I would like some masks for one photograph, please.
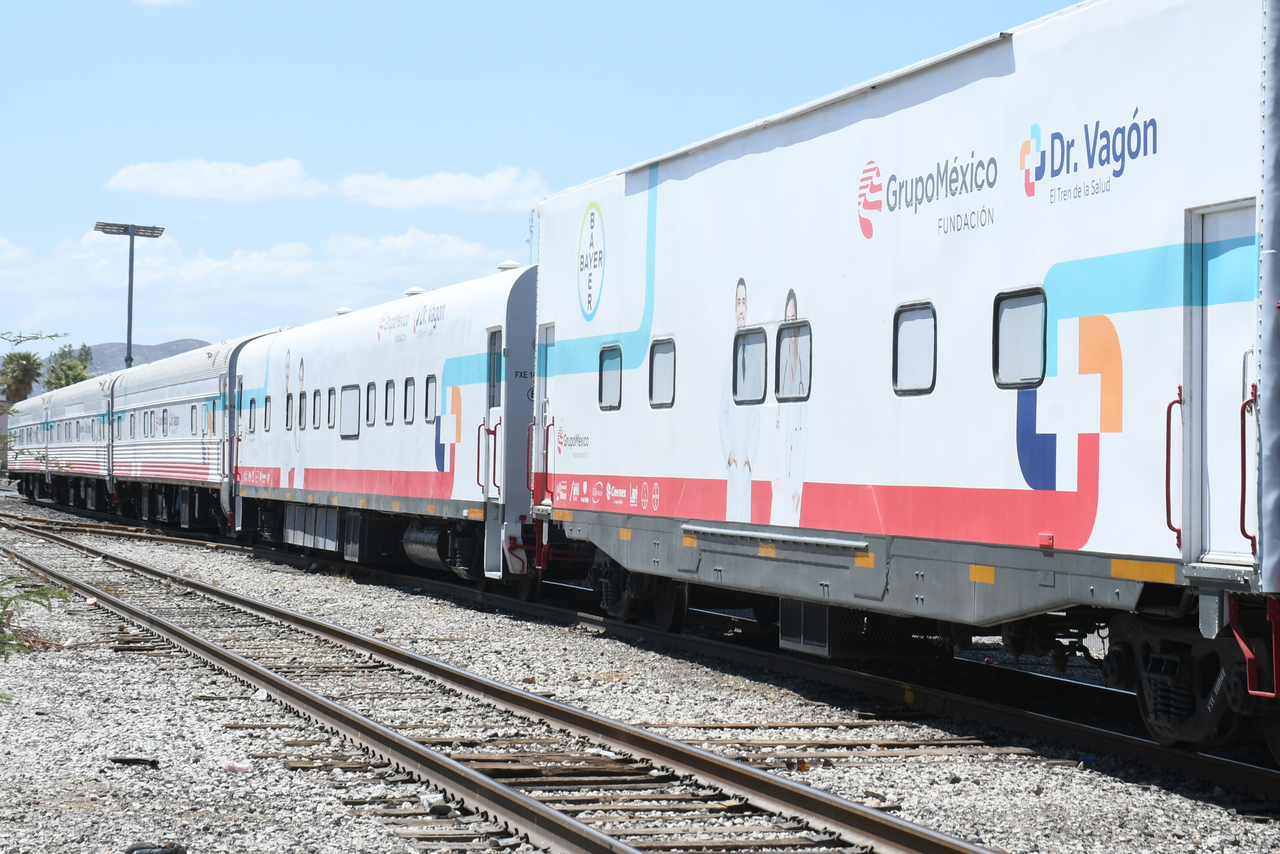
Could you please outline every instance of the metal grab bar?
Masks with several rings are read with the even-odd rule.
[[[534,486],[533,480],[532,459],[532,444],[533,438],[532,434],[537,422],[535,420],[528,425],[526,451],[526,479],[527,487],[532,494]]]
[[[1246,527],[1246,510],[1247,480],[1246,417],[1248,409],[1257,401],[1257,383],[1252,383],[1250,396],[1243,401],[1240,408],[1241,464],[1240,521],[1240,533],[1251,542],[1251,554],[1257,555],[1257,545],[1256,536],[1248,533]]]
[[[497,459],[499,446],[497,436],[498,430],[502,423],[501,415],[491,430],[485,430],[493,437],[492,474],[492,482],[495,489],[500,492],[501,487],[497,480]]]
[[[1171,420],[1172,408],[1176,405],[1183,405],[1182,385],[1179,384],[1177,398],[1168,404],[1166,412],[1166,468],[1165,475],[1166,511],[1166,519],[1167,527],[1176,534],[1176,546],[1181,550],[1181,528],[1174,526],[1172,519],[1171,502]]]
[[[554,498],[554,493],[550,486],[550,456],[549,452],[550,442],[550,432],[555,422],[552,416],[545,429],[544,434],[544,480],[543,495],[539,497],[539,502],[548,497]]]

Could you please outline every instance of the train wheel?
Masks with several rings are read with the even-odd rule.
[[[658,580],[652,601],[652,605],[657,628],[665,632],[678,633],[682,631],[688,607],[688,583],[663,578]]]
[[[537,600],[540,589],[540,574],[535,570],[531,570],[522,575],[512,576],[512,585],[517,596],[521,601],[532,602]]]
[[[1150,712],[1146,694],[1147,689],[1144,680],[1139,680],[1140,683],[1136,692],[1140,712],[1149,735],[1156,743],[1166,747],[1189,747],[1187,743],[1162,731],[1158,726],[1153,726],[1150,717]]]

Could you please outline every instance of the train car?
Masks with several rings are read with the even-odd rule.
[[[106,427],[110,401],[110,377],[103,377],[68,388],[50,391],[19,405],[10,420],[10,442],[13,447],[10,464],[11,476],[20,475],[24,489],[43,490],[45,497],[55,497],[63,503],[93,508],[101,507],[103,491],[98,484],[106,478],[108,461]]]
[[[1215,743],[1260,724],[1280,755],[1276,693],[1280,642],[1280,542],[1267,536],[1280,486],[1274,439],[1277,422],[1277,293],[1260,287],[1264,38],[1259,2],[1108,0],[1084,4],[560,193],[541,203],[534,514],[564,539],[595,548],[592,575],[610,612],[625,616],[647,600],[663,625],[676,625],[691,594],[722,602],[750,596],[764,616],[777,601],[782,646],[827,656],[864,641],[886,614],[962,644],[976,632],[1001,635],[1015,652],[1082,654],[1085,635],[1110,632],[1103,672],[1109,685],[1137,689],[1151,734],[1163,742]]]
[[[235,365],[234,483],[236,528],[256,530],[268,539],[345,554],[351,561],[400,556],[400,548],[418,563],[482,581],[526,574],[525,543],[529,501],[527,445],[532,417],[535,267],[513,269],[262,337],[248,344]]]

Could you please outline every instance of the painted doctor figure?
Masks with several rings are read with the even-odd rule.
[[[798,319],[796,294],[791,290],[787,295],[784,307],[784,327],[779,333],[782,339],[779,355],[775,439],[778,457],[772,488],[771,524],[798,526],[800,521],[806,450],[806,406],[802,399],[808,397],[810,378],[811,340],[807,326],[785,327]]]
[[[726,520],[751,522],[751,484],[759,430],[759,411],[756,406],[735,404],[734,389],[738,389],[740,398],[758,398],[757,389],[763,389],[762,367],[756,359],[747,357],[750,351],[744,338],[735,335],[731,360],[723,391],[720,415],[720,436],[727,477]],[[747,286],[741,277],[736,284],[734,304],[736,331],[746,328],[747,310]]]

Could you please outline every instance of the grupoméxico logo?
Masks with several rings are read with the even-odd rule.
[[[858,218],[861,231],[864,237],[868,239],[873,237],[873,225],[870,219],[864,216],[864,212],[877,211],[882,210],[882,199],[874,198],[882,189],[882,184],[877,182],[882,173],[873,159],[864,166],[859,187],[858,200]]]
[[[582,314],[587,321],[591,321],[597,312],[602,294],[605,272],[605,232],[602,212],[598,204],[593,201],[587,207],[580,230],[578,253],[578,293]]]

